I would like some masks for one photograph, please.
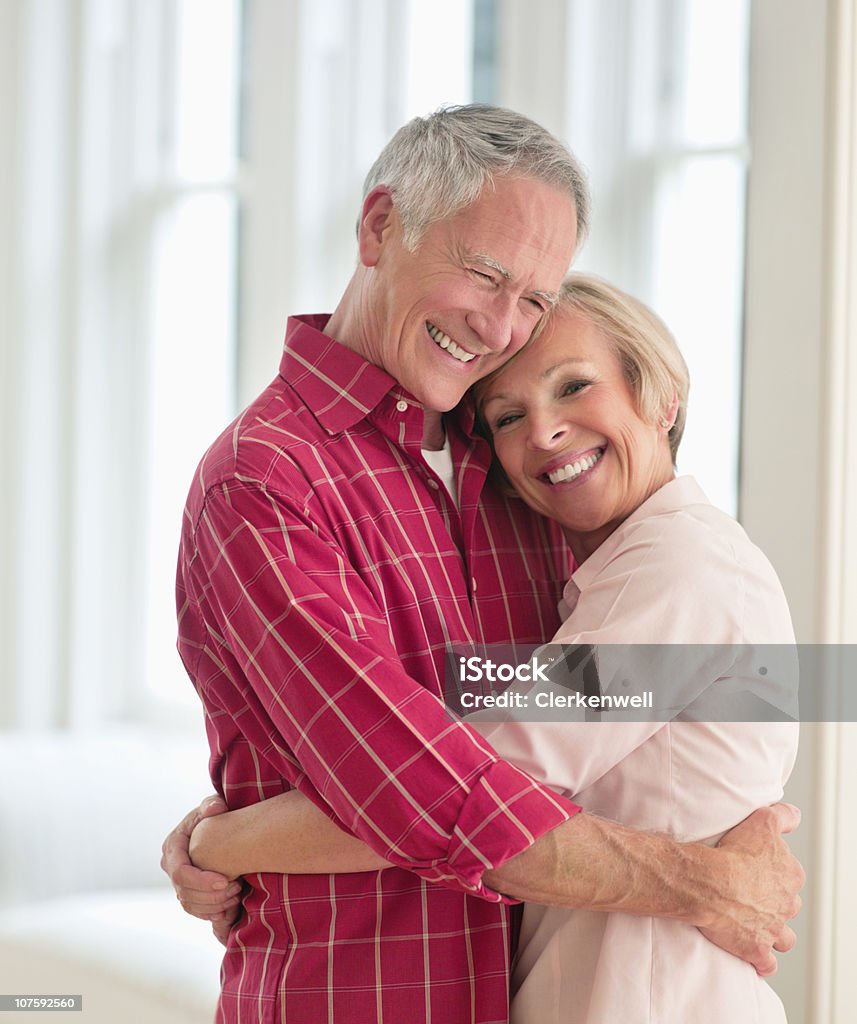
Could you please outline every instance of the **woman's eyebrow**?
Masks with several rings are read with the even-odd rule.
[[[587,366],[589,365],[585,359],[575,357],[571,357],[554,364],[547,368],[539,375],[539,379],[544,379],[549,377],[557,372],[565,369],[570,366]]]
[[[546,379],[558,372],[568,368],[570,366],[580,366],[589,367],[589,363],[584,359],[576,357],[571,357],[554,364],[547,368],[540,374],[538,379]],[[481,407],[483,410],[492,402],[500,400],[507,400],[514,399],[514,396],[504,392],[495,392],[481,403]]]
[[[493,402],[501,400],[508,400],[509,396],[503,392],[498,394],[493,394],[483,402],[481,407],[483,411],[489,405]]]

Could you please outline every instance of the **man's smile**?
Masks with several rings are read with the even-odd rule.
[[[467,351],[458,345],[447,335],[437,327],[427,321],[426,324],[428,332],[437,345],[460,362],[466,363],[476,358],[476,354]]]

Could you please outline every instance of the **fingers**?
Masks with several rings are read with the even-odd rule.
[[[237,914],[242,884],[216,872],[201,870],[193,865],[189,854],[190,840],[194,828],[204,818],[223,812],[228,808],[220,797],[212,796],[202,801],[199,807],[188,813],[164,841],[162,849],[161,867],[169,877],[180,903],[185,911],[193,916],[210,921],[220,920],[219,927],[224,934],[228,933],[228,926]]]
[[[785,926],[777,940],[774,944],[773,948],[779,952],[788,952],[796,945],[796,934],[789,926]]]
[[[190,837],[197,824],[203,819],[227,811],[228,807],[222,798],[215,794],[203,799],[199,806],[188,812],[175,828],[171,831],[162,844],[161,868],[173,879],[175,872],[183,865],[191,863],[189,852]]]
[[[758,975],[762,977],[769,977],[776,973],[778,966],[778,962],[772,950],[784,953],[788,952],[795,946],[797,939],[795,932],[785,924],[773,945],[773,950],[768,949],[761,949],[751,961]]]
[[[755,968],[757,974],[761,977],[769,977],[776,973],[778,966],[776,958],[771,950],[767,950],[752,961],[751,962]]]
[[[197,810],[199,819],[210,817],[219,814],[227,812],[229,809],[225,801],[219,795],[212,795],[205,798],[200,804]]]
[[[241,891],[241,884],[236,880],[231,881],[227,877],[217,872],[203,870],[195,867],[191,864],[186,864],[176,869],[171,877],[174,888],[178,891],[199,894],[199,898],[213,905],[231,897]]]
[[[188,864],[176,870],[171,879],[175,888],[177,898],[186,912],[201,919],[213,921],[217,916],[226,913],[233,913],[240,903],[241,883],[237,881],[230,881],[218,873],[209,871],[203,871]]]
[[[176,895],[182,907],[187,913],[199,919],[214,923],[220,920],[228,920],[230,924],[240,910],[240,899],[235,896],[215,904],[211,904],[206,901],[197,898],[197,894],[177,890]]]
[[[174,873],[184,865],[190,864],[189,848],[190,836],[196,823],[200,820],[199,808],[196,808],[185,816],[163,841],[162,847],[161,868],[172,880]]]
[[[799,827],[801,820],[801,813],[798,807],[791,804],[782,802],[771,805],[770,809],[776,816],[780,833],[787,834],[793,832]]]
[[[228,943],[228,939],[231,929],[237,920],[237,912],[232,916],[225,914],[219,916],[212,921],[212,929],[213,933],[220,943],[226,946]]]

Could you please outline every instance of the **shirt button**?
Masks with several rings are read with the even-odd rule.
[[[428,486],[435,490],[439,490],[439,485],[437,481],[433,479],[428,479]]]
[[[396,405],[396,409],[400,412],[406,412],[408,408],[408,403],[403,400],[399,400]]]

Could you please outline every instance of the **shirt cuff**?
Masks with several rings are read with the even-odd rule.
[[[508,860],[527,849],[541,836],[571,818],[581,810],[579,806],[537,783],[524,772],[508,762],[500,761],[488,766],[463,803],[453,834],[446,865],[435,880],[447,885],[454,881],[468,893],[492,902],[514,903],[518,901],[486,887],[482,880],[484,872],[499,867]],[[421,870],[423,877],[430,878],[430,872]]]

